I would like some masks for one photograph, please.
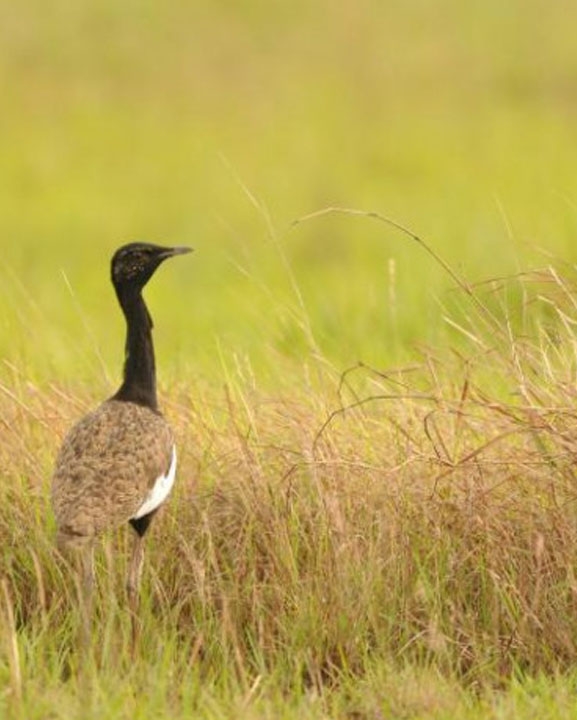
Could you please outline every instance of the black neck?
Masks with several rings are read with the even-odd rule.
[[[132,402],[149,407],[154,410],[158,410],[156,391],[156,379],[154,350],[152,338],[152,321],[139,289],[117,287],[116,292],[127,322],[127,330],[125,350],[124,379],[122,385],[112,399]]]

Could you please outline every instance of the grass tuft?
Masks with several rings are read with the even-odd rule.
[[[164,393],[182,454],[177,492],[150,532],[143,602],[143,638],[139,658],[131,662],[124,590],[128,536],[123,530],[105,541],[98,560],[99,592],[91,709],[123,707],[117,717],[128,716],[127,694],[147,692],[152,707],[169,705],[176,718],[191,710],[210,718],[215,698],[248,717],[259,704],[290,697],[325,710],[333,703],[357,707],[360,689],[382,673],[418,685],[410,699],[380,696],[375,683],[369,699],[386,714],[423,701],[429,676],[442,712],[445,682],[455,694],[448,706],[459,706],[522,678],[557,677],[570,672],[577,660],[577,516],[575,512],[577,301],[574,279],[549,270],[503,282],[497,293],[505,299],[509,283],[521,284],[527,307],[543,302],[551,310],[547,324],[527,316],[524,332],[516,332],[504,299],[498,333],[474,311],[484,301],[481,287],[463,330],[464,345],[451,354],[424,350],[418,364],[386,371],[359,363],[336,377],[324,369],[314,393],[296,381],[291,397],[265,395],[245,372],[231,373],[223,391],[174,386]],[[68,717],[79,717],[84,708],[76,692],[74,629],[77,621],[75,592],[52,544],[53,525],[48,504],[48,472],[61,435],[92,397],[76,397],[66,389],[23,384],[16,373],[4,386],[1,401],[7,440],[1,449],[4,472],[0,520],[4,671],[8,689],[1,702],[36,708],[41,687],[62,688],[69,696]]]

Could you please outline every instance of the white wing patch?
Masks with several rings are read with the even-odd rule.
[[[138,519],[157,509],[167,498],[172,488],[175,478],[177,461],[176,450],[175,446],[173,446],[171,461],[170,466],[166,475],[160,475],[156,480],[147,497],[144,502],[132,518]]]

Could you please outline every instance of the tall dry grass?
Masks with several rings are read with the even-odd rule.
[[[577,458],[577,287],[574,277],[549,270],[468,290],[475,296],[460,327],[464,342],[455,353],[423,349],[420,361],[407,368],[387,370],[358,365],[337,376],[325,368],[295,376],[294,393],[284,398],[263,394],[249,376],[239,374],[223,389],[195,382],[165,391],[165,409],[175,427],[181,459],[177,492],[150,531],[144,593],[142,664],[171,647],[172,679],[177,686],[193,673],[208,682],[240,682],[249,697],[263,677],[274,677],[281,688],[326,688],[344,676],[362,676],[375,660],[401,666],[414,663],[434,666],[447,676],[477,686],[500,684],[517,674],[552,673],[570,668],[577,661],[577,529],[575,462]],[[64,672],[70,657],[75,599],[71,584],[54,551],[48,495],[50,468],[59,440],[73,419],[94,403],[93,392],[33,386],[14,368],[5,368],[0,403],[2,423],[0,506],[0,556],[3,656],[14,697],[42,657],[54,672]],[[100,557],[97,662],[101,668],[130,667],[123,589],[127,536],[124,530],[107,541]],[[506,299],[514,285],[520,314],[515,323]]]

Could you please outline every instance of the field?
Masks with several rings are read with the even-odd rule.
[[[26,0],[4,8],[0,25],[0,422],[0,718],[323,718],[355,720],[390,718],[566,718],[577,714],[577,514],[575,504],[577,441],[577,190],[575,4],[565,0],[470,4],[449,0],[306,2],[77,2]],[[149,533],[143,597],[141,647],[131,658],[124,581],[129,536],[125,529],[106,539],[98,556],[98,599],[94,659],[81,667],[74,641],[78,621],[74,587],[54,548],[49,496],[51,468],[61,439],[74,420],[115,390],[120,379],[124,327],[108,278],[112,250],[131,239],[195,247],[195,253],[162,268],[145,292],[154,321],[162,407],[174,428],[181,456],[177,490]]]

